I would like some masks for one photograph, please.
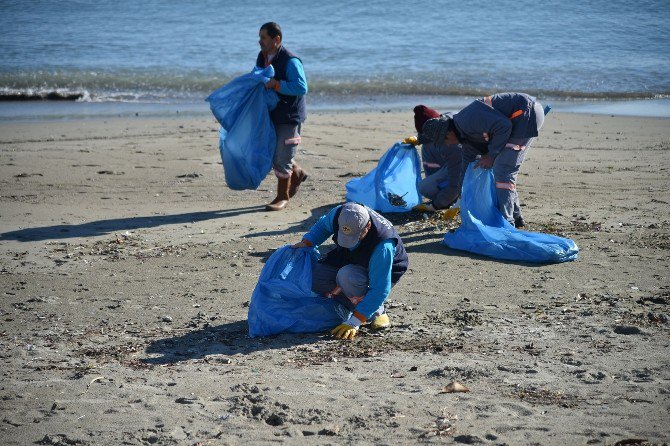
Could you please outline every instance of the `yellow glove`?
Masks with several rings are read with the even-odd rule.
[[[419,144],[418,140],[416,136],[412,136],[404,139],[402,141],[403,144],[410,144],[414,146],[416,146]]]
[[[331,332],[332,335],[339,339],[352,340],[354,339],[358,331],[358,328],[343,323],[334,328]]]

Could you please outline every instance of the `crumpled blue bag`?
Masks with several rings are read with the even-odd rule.
[[[418,185],[421,178],[421,164],[416,149],[410,144],[404,144],[397,142],[384,154],[375,168],[363,177],[350,180],[346,185],[346,200],[360,203],[380,212],[408,212],[421,201],[421,196],[418,190]]]
[[[505,260],[539,263],[558,263],[577,259],[579,250],[573,240],[552,235],[517,230],[506,220],[498,209],[492,169],[474,168],[474,162],[468,166],[462,188],[460,211],[462,222],[461,226],[453,232],[448,232],[444,238],[444,243],[451,248]]]
[[[318,251],[313,248],[292,248],[288,244],[273,253],[267,261],[261,272],[259,279],[250,301],[248,313],[249,337],[267,336],[282,333],[302,333],[319,332],[333,328],[341,323],[341,317],[336,313],[334,300],[313,295],[311,290],[312,282],[312,269],[318,258]]]
[[[278,100],[277,92],[264,88],[265,81],[274,76],[274,68],[269,66],[264,69],[257,68],[250,73],[238,77],[215,91],[206,98],[215,117],[221,125],[219,146],[227,185],[234,190],[256,189],[271,169],[276,143],[276,133],[268,112],[276,107]]]

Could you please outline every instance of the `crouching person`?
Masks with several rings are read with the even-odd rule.
[[[348,203],[335,207],[318,221],[294,248],[309,246],[318,247],[332,234],[336,247],[320,260],[313,270],[312,290],[316,293],[335,300],[337,310],[343,321],[330,332],[336,337],[342,339],[354,339],[361,324],[369,323],[371,329],[381,329],[390,326],[390,320],[384,309],[384,303],[388,297],[392,288],[408,268],[408,257],[401,239],[391,223],[375,211],[357,203]]]
[[[424,169],[425,177],[418,185],[419,193],[431,201],[417,205],[413,210],[421,212],[432,212],[447,209],[455,203],[460,195],[463,175],[461,174],[462,164],[462,146],[458,144],[446,144],[442,141],[432,141],[429,135],[424,134],[423,129],[425,122],[432,119],[451,116],[450,112],[441,115],[436,111],[424,105],[419,105],[414,108],[414,120],[418,138],[413,137],[407,138],[403,141],[422,146],[421,153]]]

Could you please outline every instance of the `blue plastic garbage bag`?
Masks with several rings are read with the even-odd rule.
[[[273,253],[267,261],[261,272],[257,285],[253,292],[249,306],[248,317],[249,337],[267,336],[285,332],[298,333],[320,332],[334,327],[341,323],[341,317],[335,312],[335,304],[333,300],[313,295],[311,290],[312,282],[312,268],[318,257],[318,251],[313,248],[292,248],[288,244]]]
[[[264,83],[275,75],[272,65],[264,69],[257,68],[250,73],[237,77],[207,97],[212,112],[221,125],[219,146],[227,185],[234,190],[256,189],[271,169],[276,142],[275,130],[268,112],[276,107],[278,100],[277,92],[264,88]]]
[[[571,239],[545,234],[517,230],[506,220],[498,209],[492,169],[474,168],[474,162],[468,166],[462,188],[460,213],[463,224],[453,232],[448,232],[444,238],[444,243],[451,248],[462,250],[499,259],[539,263],[559,263],[576,259],[579,251],[578,247]]]
[[[410,144],[404,144],[397,142],[381,158],[376,168],[363,177],[350,180],[346,185],[346,201],[353,201],[361,203],[379,212],[408,212],[421,201],[421,196],[418,190],[418,184],[421,179],[421,165],[416,149]]]

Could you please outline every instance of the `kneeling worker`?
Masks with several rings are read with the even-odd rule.
[[[318,221],[294,248],[309,246],[318,247],[332,234],[336,247],[317,263],[313,271],[312,291],[335,300],[338,313],[342,316],[343,323],[334,328],[331,333],[339,339],[354,339],[361,324],[369,322],[371,329],[380,329],[390,326],[390,321],[384,309],[384,303],[388,297],[392,288],[408,268],[408,257],[401,239],[391,223],[375,211],[357,203],[348,203],[335,207]]]

